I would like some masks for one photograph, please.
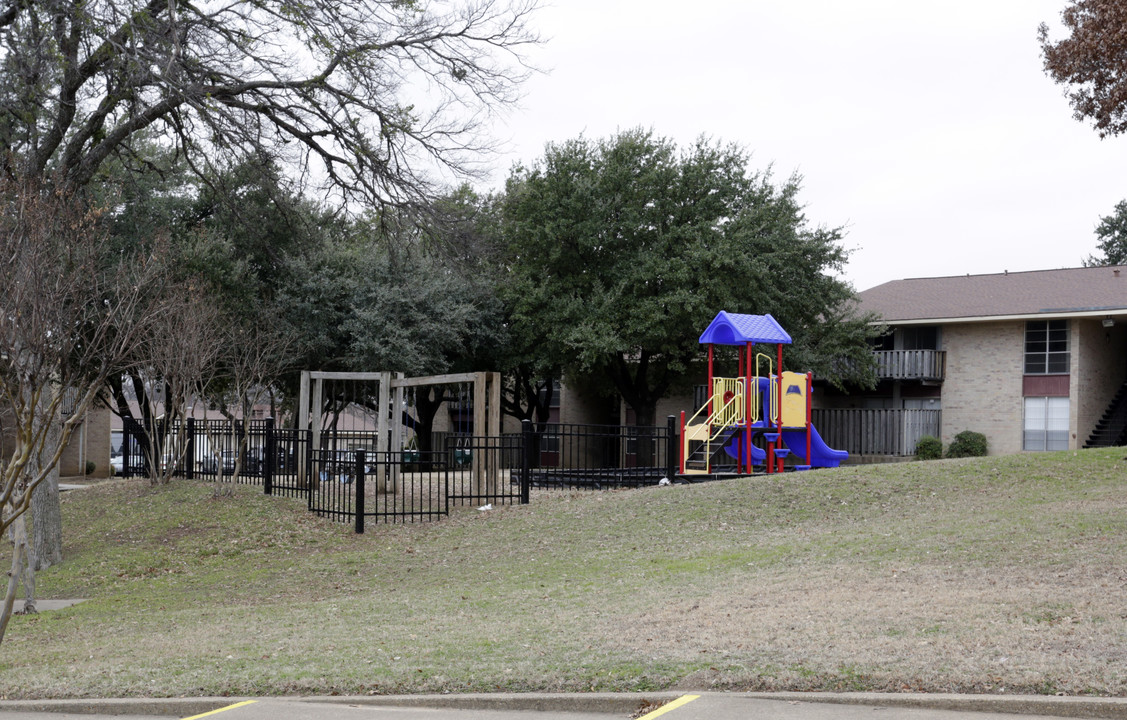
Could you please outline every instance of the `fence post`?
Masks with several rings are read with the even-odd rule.
[[[520,504],[529,504],[530,500],[531,470],[531,454],[533,450],[532,433],[532,425],[530,420],[524,418],[521,422],[521,449]]]
[[[265,431],[263,445],[263,451],[262,466],[264,490],[264,495],[272,495],[274,467],[276,451],[275,438],[274,433],[275,421],[273,417],[268,417],[265,422]]]
[[[355,486],[356,499],[354,507],[355,513],[355,532],[358,534],[364,534],[365,490],[365,453],[362,449],[355,452],[355,470],[354,474],[356,479]]]
[[[186,460],[185,477],[190,480],[194,478],[195,450],[195,418],[189,417],[186,421],[186,430],[187,434],[186,449]]]
[[[677,464],[675,461],[679,456],[679,448],[677,423],[674,415],[668,415],[667,420],[666,467],[666,479],[668,479],[671,483],[676,475],[676,468]]]
[[[314,491],[320,491],[320,480],[319,475],[313,475],[313,445],[311,439],[311,431],[301,431],[305,449],[303,467],[305,473],[308,508],[312,512],[314,505]]]

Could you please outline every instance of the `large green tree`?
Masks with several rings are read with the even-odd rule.
[[[1102,217],[1095,230],[1098,240],[1098,254],[1089,256],[1084,261],[1085,266],[1099,266],[1122,265],[1127,264],[1127,200],[1117,203],[1112,214]]]
[[[474,264],[447,253],[433,251],[423,237],[432,233],[380,219],[354,224],[348,236],[326,243],[320,250],[301,259],[293,283],[279,290],[279,299],[303,367],[330,370],[402,372],[413,376],[489,369],[503,333],[499,309],[490,284],[474,272]],[[420,450],[430,450],[432,422],[443,402],[453,399],[453,388],[434,386],[417,394],[412,410]],[[343,396],[326,398],[325,413],[363,399]]]
[[[506,282],[512,323],[524,337],[535,337],[540,358],[561,360],[570,374],[604,377],[635,412],[639,425],[654,424],[657,401],[673,387],[693,381],[701,355],[698,337],[718,310],[760,314],[771,313],[796,339],[787,352],[788,366],[811,369],[835,382],[868,379],[870,319],[854,315],[854,295],[849,285],[834,276],[846,259],[841,229],[809,226],[798,198],[798,177],[776,184],[770,172],[749,171],[749,153],[740,147],[701,139],[684,149],[646,130],[630,130],[598,142],[583,138],[548,146],[543,157],[530,167],[516,167],[507,184],[502,232],[509,257]]]

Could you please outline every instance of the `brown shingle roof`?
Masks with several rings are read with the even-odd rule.
[[[859,293],[862,310],[875,312],[888,322],[935,319],[1019,316],[1047,313],[1072,314],[1107,312],[1113,314],[1127,311],[1127,266],[1064,269],[984,275],[908,279],[889,282]]]

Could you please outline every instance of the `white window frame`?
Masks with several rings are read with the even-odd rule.
[[[1070,402],[1068,397],[1034,397],[1024,397],[1023,410],[1023,451],[1056,451],[1069,449]]]

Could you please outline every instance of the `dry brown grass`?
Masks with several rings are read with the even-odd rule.
[[[210,500],[206,486],[182,483],[155,489],[127,481],[115,481],[66,496],[67,562],[40,578],[43,595],[91,597],[84,605],[34,618],[16,618],[0,654],[0,696],[171,695],[492,690],[642,690],[659,688],[810,689],[1127,694],[1127,614],[1121,601],[1127,581],[1127,465],[1121,449],[845,469],[690,486],[595,493],[537,493],[532,505],[482,512],[465,507],[439,523],[372,528],[363,536],[305,513],[302,501],[263,497],[250,487],[228,500]]]

